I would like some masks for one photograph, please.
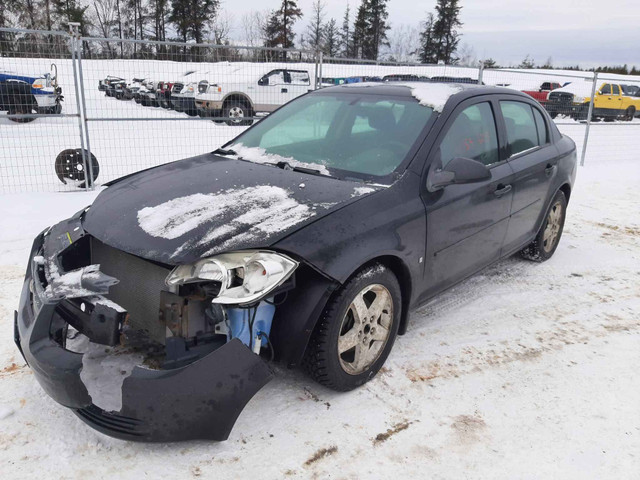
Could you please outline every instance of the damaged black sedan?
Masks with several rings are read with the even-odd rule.
[[[45,392],[96,429],[114,437],[144,441],[226,439],[243,407],[273,376],[269,363],[276,360],[290,367],[301,366],[317,381],[336,390],[349,391],[374,377],[387,358],[397,335],[405,333],[410,309],[501,258],[518,252],[532,260],[550,259],[558,244],[576,171],[575,144],[561,134],[538,103],[520,92],[488,87],[411,83],[407,84],[361,84],[323,89],[303,96],[282,107],[215,152],[149,169],[111,182],[90,207],[39,234],[33,245],[15,324],[15,341]]]

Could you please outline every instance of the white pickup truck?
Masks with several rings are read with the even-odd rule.
[[[251,125],[254,115],[272,112],[280,106],[312,89],[311,76],[308,71],[295,66],[266,65],[259,71],[260,65],[235,65],[231,64],[226,67],[209,73],[207,79],[199,81],[195,98],[195,102],[198,113],[202,116],[215,117],[223,117],[228,125]]]

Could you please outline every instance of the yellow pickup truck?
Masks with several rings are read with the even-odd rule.
[[[635,117],[640,115],[640,98],[631,96],[626,85],[611,83],[603,83],[596,92],[592,117],[608,120],[622,119],[631,121]],[[590,90],[587,94],[587,84],[580,84],[576,82],[551,92],[545,105],[551,116],[564,115],[580,120],[586,119],[590,101]]]

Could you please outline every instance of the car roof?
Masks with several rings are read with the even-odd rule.
[[[413,88],[427,89],[430,82],[413,82],[404,81],[400,82],[367,82],[341,85],[325,88],[311,92],[315,94],[327,92],[350,94],[356,93],[363,94],[385,96],[411,97]],[[463,83],[433,82],[434,85],[448,85],[456,87],[459,91],[450,97],[455,96],[458,103],[468,98],[482,95],[495,94],[503,94],[519,96],[526,99],[532,98],[521,92],[509,88]]]

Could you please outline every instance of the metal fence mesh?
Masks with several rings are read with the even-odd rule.
[[[580,154],[588,132],[589,138],[584,161],[594,158],[614,161],[636,150],[639,145],[640,77],[613,75],[595,78],[591,72],[488,69],[453,66],[381,62],[326,57],[309,51],[81,37],[68,33],[0,29],[0,85],[2,97],[0,120],[0,192],[73,190],[90,186],[88,170],[93,170],[97,185],[138,170],[214,150],[281,105],[313,89],[346,83],[398,81],[482,83],[525,91],[548,109],[562,133],[574,138]],[[591,97],[595,90],[594,100],[580,103],[580,99]],[[22,81],[19,91],[10,90]]]

